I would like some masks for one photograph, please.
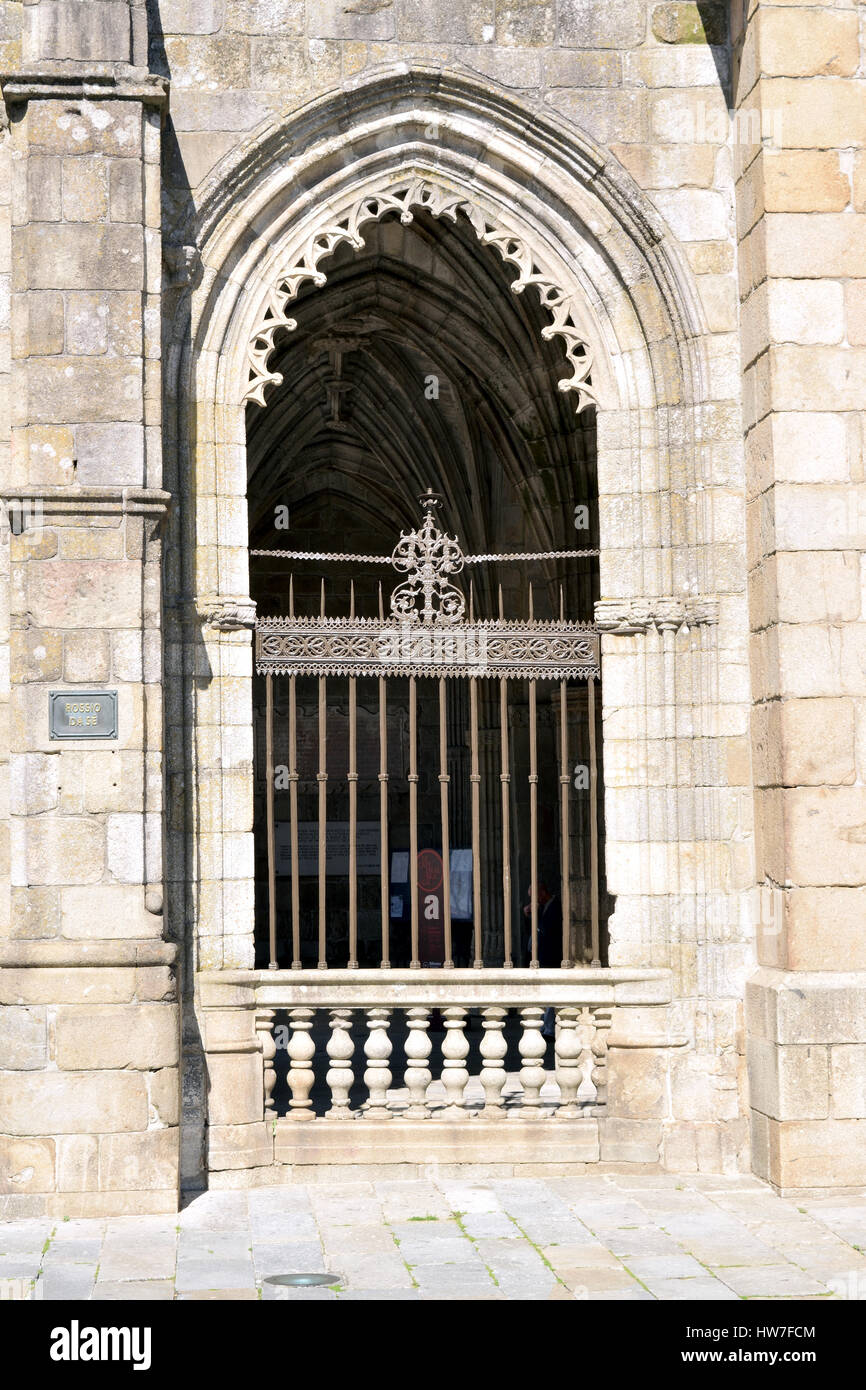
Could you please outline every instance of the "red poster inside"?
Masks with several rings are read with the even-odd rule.
[[[418,852],[419,936],[419,954],[422,967],[439,966],[444,964],[443,876],[442,858],[437,850],[425,849]]]

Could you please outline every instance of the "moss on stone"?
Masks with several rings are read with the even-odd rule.
[[[664,3],[655,7],[652,14],[652,32],[660,41],[671,44],[692,44],[705,43],[713,45],[725,44],[727,37],[727,20],[725,4],[710,2],[698,3]]]

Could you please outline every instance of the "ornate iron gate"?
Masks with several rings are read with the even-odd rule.
[[[539,784],[537,690],[539,682],[558,683],[560,858],[563,968],[576,964],[571,943],[570,799],[573,775],[569,755],[568,683],[585,681],[588,729],[589,873],[592,966],[599,966],[598,763],[596,744],[596,683],[600,676],[599,635],[593,625],[565,620],[561,590],[558,621],[535,620],[531,586],[526,620],[505,619],[500,588],[498,619],[477,621],[471,585],[468,600],[452,580],[468,565],[485,562],[555,559],[598,554],[589,549],[526,555],[463,555],[458,540],[443,533],[434,516],[440,500],[430,491],[422,498],[423,520],[418,529],[403,533],[390,557],[267,550],[251,553],[300,560],[352,561],[389,565],[404,577],[391,594],[389,615],[385,617],[380,584],[378,617],[356,617],[353,590],[349,617],[327,617],[323,592],[318,616],[295,616],[290,580],[289,617],[262,617],[256,623],[255,670],[266,679],[265,729],[269,966],[277,970],[277,849],[275,829],[274,680],[288,678],[288,849],[291,905],[292,969],[301,969],[298,723],[298,680],[310,676],[317,681],[318,814],[315,853],[317,870],[318,968],[328,966],[327,720],[329,678],[348,678],[348,742],[345,778],[348,788],[348,960],[340,963],[358,969],[358,680],[372,677],[378,684],[378,746],[381,967],[390,968],[389,792],[394,774],[388,760],[389,683],[400,677],[408,682],[408,720],[409,922],[412,968],[421,968],[418,815],[418,683],[428,679],[438,686],[438,753],[445,969],[453,965],[449,799],[451,790],[447,751],[447,682],[464,681],[468,684],[469,795],[471,832],[472,964],[483,969],[482,933],[481,778],[479,767],[479,680],[498,683],[502,930],[505,967],[512,967],[517,943],[513,918],[510,820],[513,771],[509,751],[509,685],[526,681],[528,696],[528,768],[530,899],[529,964],[539,966]]]

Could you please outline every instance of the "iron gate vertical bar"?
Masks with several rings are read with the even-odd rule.
[[[570,933],[571,913],[570,868],[569,779],[568,769],[569,763],[567,701],[567,682],[563,679],[560,683],[560,789],[561,811],[560,821],[561,847],[561,890],[562,922],[562,969],[571,966],[571,946]]]
[[[348,779],[349,801],[349,950],[348,969],[358,969],[357,948],[357,789],[358,776],[357,767],[357,678],[349,677],[349,758]],[[354,584],[353,580],[350,585],[350,620],[355,618]]]
[[[390,945],[389,938],[390,914],[389,848],[388,843],[388,782],[387,759],[387,699],[385,678],[379,677],[379,719],[380,765],[379,777],[380,791],[380,876],[382,951],[381,968],[390,968]]]
[[[538,844],[537,803],[538,774],[537,767],[537,721],[536,682],[530,678],[528,685],[529,763],[530,823],[530,911],[531,931],[530,968],[538,968],[538,938],[537,863]],[[530,582],[528,594],[528,619],[531,624],[534,620],[534,608],[533,587]]]
[[[318,725],[319,765],[317,777],[318,789],[318,969],[327,969],[326,924],[327,823],[327,688],[327,678],[320,675],[318,685]],[[322,579],[320,609],[321,618],[325,618],[325,585]]]
[[[481,925],[480,820],[480,790],[477,680],[473,676],[470,680],[470,738],[471,834],[474,954],[473,963],[475,968],[483,968]]]
[[[348,774],[349,792],[349,952],[348,969],[358,969],[357,948],[357,931],[358,923],[357,900],[357,746],[357,681],[355,677],[349,678],[349,770]]]
[[[439,676],[439,742],[440,770],[439,774],[443,877],[442,891],[444,938],[444,968],[453,968],[450,896],[450,846],[449,823],[449,793],[450,777],[448,773],[447,750],[447,701],[446,678]]]
[[[327,770],[327,681],[325,677],[318,677],[318,722],[319,766],[317,775],[318,793],[318,969],[327,969],[326,934],[327,806],[326,800],[328,775]]]
[[[419,948],[418,893],[418,865],[417,787],[418,783],[417,760],[417,695],[416,680],[414,676],[409,676],[409,771],[408,775],[410,822],[410,872],[411,954],[410,966],[414,969],[420,968]]]
[[[291,675],[289,679],[289,783],[290,805],[290,865],[291,875],[292,969],[301,969],[300,946],[298,814],[297,723],[297,704],[296,675]],[[289,577],[289,613],[291,619],[295,616],[294,604],[293,575]]]
[[[292,943],[292,969],[301,969],[300,944],[299,868],[298,822],[298,783],[299,777],[297,765],[297,696],[296,683],[297,679],[293,674],[289,682],[289,768],[290,824],[291,887]]]
[[[277,969],[276,947],[276,886],[275,861],[274,792],[273,725],[273,677],[269,671],[266,675],[266,760],[267,852],[268,886],[269,964],[269,969],[273,970]]]
[[[529,724],[529,774],[528,778],[530,798],[530,872],[531,968],[538,968],[538,936],[537,863],[538,850],[537,799],[538,780],[537,763],[537,733],[536,682],[530,679],[528,716]]]
[[[385,678],[380,676],[378,682],[379,708],[379,750],[380,760],[378,777],[380,788],[380,894],[381,904],[381,969],[390,968],[390,891],[388,825],[388,786],[387,723],[387,691]],[[380,622],[384,622],[382,586],[379,582],[378,591],[379,613]]]
[[[500,677],[500,774],[501,796],[502,846],[503,926],[504,938],[504,968],[513,968],[511,917],[510,803],[510,774],[507,677]],[[503,601],[501,583],[498,588],[498,602],[499,620],[503,621]]]
[[[590,792],[590,871],[592,958],[592,968],[600,967],[599,899],[598,836],[597,805],[597,760],[595,714],[595,678],[590,676],[587,683],[590,768],[589,788]]]

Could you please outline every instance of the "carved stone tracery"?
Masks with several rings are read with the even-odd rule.
[[[363,195],[342,217],[311,234],[294,265],[281,273],[270,291],[265,312],[252,331],[248,350],[249,378],[242,400],[265,406],[265,387],[282,383],[282,375],[268,368],[278,331],[293,331],[298,323],[287,312],[305,281],[321,288],[328,278],[318,265],[345,242],[356,250],[363,248],[362,225],[396,212],[404,225],[413,222],[413,208],[420,208],[436,218],[446,216],[456,223],[458,212],[468,220],[480,242],[498,250],[504,261],[518,269],[511,290],[518,295],[530,284],[537,290],[541,303],[553,319],[542,331],[542,338],[561,337],[572,375],[557,382],[560,392],[578,392],[578,412],[599,401],[591,382],[592,354],[576,323],[574,300],[549,275],[543,272],[525,241],[463,195],[435,185],[427,178],[419,176],[408,179],[393,189]]]

